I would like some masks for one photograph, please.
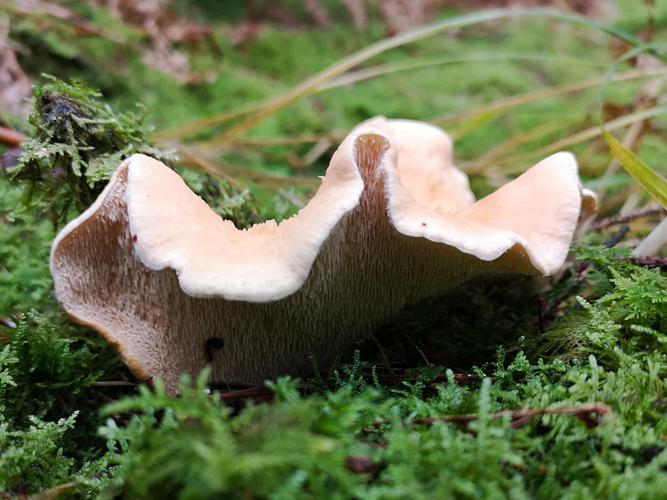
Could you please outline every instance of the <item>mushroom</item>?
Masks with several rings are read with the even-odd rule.
[[[335,152],[317,193],[297,215],[279,223],[270,221],[242,230],[218,216],[169,168],[146,155],[134,155],[122,163],[96,202],[62,230],[53,243],[50,265],[57,297],[64,310],[77,322],[95,329],[118,350],[124,361],[139,378],[159,377],[171,391],[176,389],[180,373],[195,375],[208,365],[213,379],[232,383],[255,383],[284,374],[306,375],[312,367],[311,354],[322,367],[356,341],[365,338],[408,304],[440,295],[453,286],[477,277],[506,274],[549,275],[562,267],[582,208],[593,209],[593,197],[581,189],[574,157],[569,152],[552,155],[489,196],[475,203],[465,175],[452,164],[452,140],[439,128],[419,122],[378,118],[365,122],[352,131]]]

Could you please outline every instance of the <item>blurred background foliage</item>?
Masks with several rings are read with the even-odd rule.
[[[201,0],[185,2],[160,0],[3,0],[0,9],[0,483],[4,496],[206,497],[465,498],[661,498],[667,490],[667,285],[664,250],[637,257],[632,250],[657,228],[665,213],[610,155],[600,124],[660,175],[665,176],[665,54],[667,3],[663,0],[458,1],[454,0]],[[568,149],[576,153],[585,186],[598,192],[600,215],[581,229],[571,262],[552,280],[470,284],[443,298],[412,306],[368,341],[355,346],[332,367],[318,367],[310,380],[283,379],[242,391],[185,379],[181,398],[168,397],[160,387],[138,387],[110,349],[95,334],[70,323],[53,301],[47,254],[56,229],[91,202],[121,159],[138,150],[164,158],[223,216],[242,226],[293,214],[307,201],[339,140],[357,123],[378,114],[429,121],[445,128],[455,139],[455,160],[469,175],[476,195],[485,195],[551,152]],[[372,45],[379,53],[309,87],[302,82]],[[383,44],[426,27],[443,29],[385,51]],[[511,412],[524,408],[566,412],[530,418]],[[546,8],[560,12],[521,13],[507,9]],[[610,27],[629,36],[611,36],[598,26]]]

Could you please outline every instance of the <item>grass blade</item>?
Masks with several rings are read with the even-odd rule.
[[[667,208],[667,180],[639,159],[632,151],[627,148],[603,127],[602,134],[612,154],[632,177],[641,184],[644,189],[660,203],[663,207]]]
[[[455,58],[426,58],[419,60],[410,60],[367,67],[354,71],[348,72],[322,85],[317,91],[330,90],[386,75],[402,72],[448,65],[467,63],[502,63],[516,61],[562,63],[582,65],[600,68],[606,66],[602,63],[569,57],[549,56],[537,54],[495,54],[491,53]]]
[[[225,132],[216,139],[206,144],[206,149],[210,151],[219,151],[267,118],[296,101],[314,92],[326,83],[369,59],[387,51],[428,37],[452,29],[465,27],[481,23],[509,18],[526,17],[537,17],[557,19],[594,28],[624,41],[634,47],[643,45],[638,39],[624,32],[599,24],[585,17],[566,13],[551,9],[535,8],[518,8],[514,9],[491,9],[441,20],[375,43],[341,60],[304,81],[285,94],[271,101],[259,110]]]
[[[477,121],[478,115],[496,114],[503,111],[551,97],[556,97],[589,89],[605,83],[607,78],[598,77],[575,83],[554,87],[549,87],[492,102],[472,110],[452,113],[429,120],[433,123],[442,124],[469,119],[473,122]],[[370,79],[398,72],[433,67],[438,65],[481,62],[484,57],[469,57],[471,58],[437,59],[385,64],[346,73],[320,86],[314,93],[327,91]],[[269,104],[265,102],[258,102],[193,121],[153,134],[158,141],[183,139],[201,132],[209,128],[258,111]],[[667,75],[667,69],[661,68],[652,70],[634,70],[614,75],[608,83],[620,82]],[[539,57],[534,60],[571,61],[584,64],[580,61],[575,59],[553,57]],[[510,56],[505,58],[493,57],[492,61],[516,59],[514,57]],[[516,56],[517,59],[533,59],[529,56]],[[590,66],[598,66],[594,62]]]
[[[584,81],[555,87],[548,87],[522,94],[498,100],[471,110],[451,113],[430,119],[430,123],[444,124],[467,119],[473,119],[478,115],[484,115],[492,112],[497,113],[542,100],[548,98],[557,97],[582,91],[605,84],[607,76],[588,79]],[[610,82],[620,82],[652,77],[667,76],[667,69],[660,68],[653,70],[634,70],[619,74],[611,78]]]
[[[536,158],[542,158],[575,145],[601,136],[602,132],[599,126],[595,126],[578,132],[561,139],[547,146],[531,152],[526,153],[522,153],[509,157],[497,162],[497,165],[517,164]],[[636,122],[662,115],[667,113],[667,107],[663,106],[657,106],[651,108],[624,115],[616,119],[609,121],[604,124],[604,129],[608,131],[621,129]],[[477,174],[483,172],[489,165],[474,164],[472,168],[462,167],[469,174]],[[522,172],[525,169],[518,164],[514,167],[504,168],[502,172],[509,175]]]

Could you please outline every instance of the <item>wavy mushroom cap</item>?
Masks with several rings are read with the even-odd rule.
[[[210,364],[213,377],[231,382],[255,382],[286,373],[307,374],[312,353],[321,364],[328,363],[351,343],[371,333],[407,304],[440,294],[452,286],[475,277],[510,273],[551,274],[563,265],[582,207],[593,209],[593,198],[581,190],[574,157],[568,153],[554,154],[486,198],[475,203],[465,175],[453,166],[451,140],[438,128],[420,122],[374,118],[357,127],[338,148],[316,194],[297,215],[278,224],[271,221],[243,230],[220,218],[169,168],[149,157],[135,154],[121,165],[98,200],[59,234],[52,247],[51,266],[58,298],[65,310],[76,320],[101,332],[119,351],[128,365],[141,377],[159,377],[173,390],[181,372],[194,374]],[[225,347],[213,354],[207,348],[210,337]]]

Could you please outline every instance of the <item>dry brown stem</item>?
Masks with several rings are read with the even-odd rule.
[[[5,127],[0,126],[0,143],[11,148],[19,147],[23,142],[26,138],[24,134],[16,130]]]
[[[603,403],[597,402],[564,407],[531,409],[527,408],[511,411],[505,410],[489,414],[488,419],[495,420],[508,418],[512,423],[513,428],[525,427],[534,417],[551,416],[574,416],[580,420],[590,429],[598,426],[601,422],[603,416],[613,414],[610,408]],[[450,422],[465,425],[481,418],[479,414],[457,414],[431,417],[420,417],[409,420],[408,423],[412,425],[431,425],[442,422]],[[374,421],[373,427],[377,427],[391,422],[387,419]]]
[[[604,218],[600,220],[593,225],[593,229],[599,231],[607,228],[611,226],[625,224],[640,218],[656,215],[664,214],[665,210],[664,208],[657,204],[651,204],[624,215],[618,215]]]

